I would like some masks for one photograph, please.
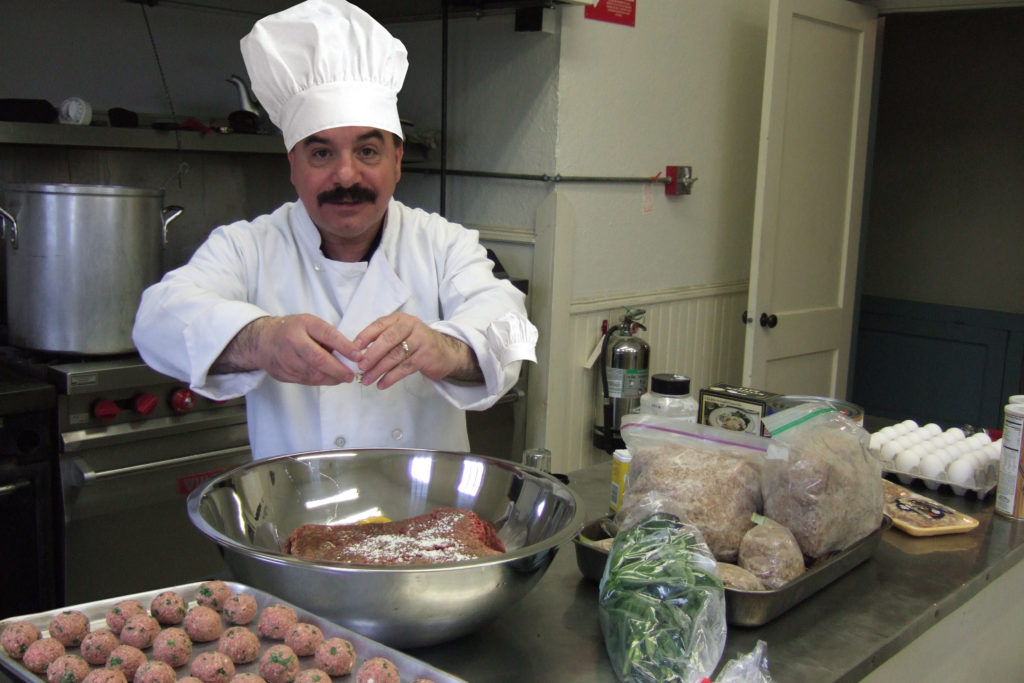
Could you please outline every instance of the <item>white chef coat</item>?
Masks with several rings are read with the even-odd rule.
[[[217,228],[186,265],[174,270],[144,292],[133,331],[133,341],[145,361],[156,370],[188,382],[196,392],[218,401],[246,395],[248,426],[254,457],[345,447],[394,447],[465,451],[469,448],[463,410],[484,410],[509,390],[518,378],[522,359],[535,361],[536,330],[526,317],[523,294],[506,280],[496,279],[476,232],[391,199],[380,244],[368,263],[345,263],[328,259],[321,251],[321,237],[301,202],[289,203],[251,222],[242,221]],[[400,310],[421,319],[432,328],[467,343],[476,354],[486,382],[470,386],[431,380],[416,372],[386,390],[355,383],[321,387],[279,382],[263,371],[209,375],[210,366],[243,326],[262,316],[311,313],[332,323],[350,340],[377,318]]]

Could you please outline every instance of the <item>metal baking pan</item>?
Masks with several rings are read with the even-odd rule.
[[[748,591],[725,588],[726,620],[729,625],[752,627],[760,626],[774,619],[847,573],[873,555],[885,531],[892,526],[892,520],[887,516],[883,516],[883,520],[878,529],[846,550],[834,554],[815,563],[804,574],[776,590]],[[596,581],[601,579],[608,554],[582,541],[578,536],[574,541],[577,557],[577,565],[584,576]],[[602,527],[605,517],[586,524],[580,535],[591,540],[599,540],[609,537]]]
[[[320,628],[325,638],[340,637],[351,641],[357,654],[351,677],[355,681],[355,672],[365,660],[375,657],[385,657],[395,663],[404,681],[426,678],[441,683],[466,683],[462,679],[442,671],[424,662],[315,615],[267,593],[243,584],[226,581],[233,593],[249,593],[256,599],[260,611],[270,604],[285,604],[295,608],[300,621],[313,624]],[[196,604],[194,598],[201,581],[174,587],[160,589],[33,614],[6,618],[0,622],[0,632],[11,621],[29,621],[35,625],[47,636],[49,622],[58,614],[66,610],[79,610],[89,618],[92,629],[106,627],[105,617],[108,610],[122,600],[134,598],[148,608],[154,598],[166,589],[182,594],[190,607]],[[0,649],[0,680],[5,672],[30,683],[38,683],[45,678],[31,672]],[[201,653],[216,650],[218,641],[193,644],[192,660]],[[236,673],[258,673],[258,659],[252,663],[236,665]],[[303,669],[315,667],[313,656],[299,658]],[[261,637],[261,653],[272,644],[280,644],[281,641],[270,641]],[[179,677],[188,675],[190,663],[175,670]],[[258,617],[247,626],[255,631]],[[78,648],[68,648],[67,653],[76,653]],[[151,652],[148,648],[145,652],[148,658]],[[225,630],[230,625],[225,621]]]

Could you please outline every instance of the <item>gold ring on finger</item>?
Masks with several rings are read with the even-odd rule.
[[[411,354],[411,351],[407,341],[403,340],[400,345],[404,353],[405,359],[409,358]]]

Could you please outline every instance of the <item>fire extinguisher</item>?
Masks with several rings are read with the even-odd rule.
[[[594,436],[600,438],[599,446],[611,455],[615,449],[625,447],[619,431],[622,417],[631,412],[639,405],[640,396],[648,389],[650,347],[648,343],[634,334],[634,329],[647,330],[640,321],[645,313],[643,309],[627,309],[621,322],[608,329],[602,342],[600,370],[603,405],[602,423]]]

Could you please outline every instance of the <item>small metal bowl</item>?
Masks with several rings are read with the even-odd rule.
[[[499,616],[537,583],[551,563],[559,546],[573,538],[583,526],[583,504],[567,486],[543,472],[497,459],[463,453],[398,449],[359,449],[278,456],[243,465],[206,482],[189,496],[186,507],[193,525],[220,545],[227,565],[236,579],[392,647],[421,647],[456,638]],[[467,509],[494,523],[508,552],[500,556],[449,564],[382,567],[313,562],[281,553],[285,540],[299,526],[306,523],[339,524],[379,516],[397,520],[428,512],[442,505]]]

